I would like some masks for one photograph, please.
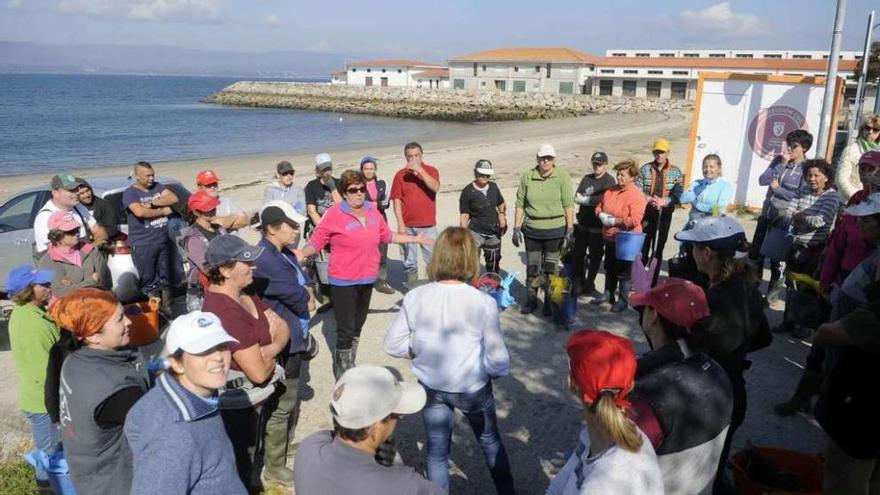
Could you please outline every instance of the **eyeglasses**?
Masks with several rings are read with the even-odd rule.
[[[362,186],[358,187],[351,187],[346,189],[346,193],[351,194],[364,194],[367,190],[366,186]]]
[[[870,126],[865,126],[864,129],[865,131],[870,132],[880,132],[880,128],[878,128]]]
[[[77,236],[78,238],[80,230],[79,228],[75,228],[77,229],[73,229],[66,231],[63,232],[64,235]]]
[[[539,162],[552,161],[556,158],[552,156],[541,156],[543,157],[538,157],[538,160]]]
[[[294,171],[286,171],[279,174],[282,176],[292,176],[294,175]]]

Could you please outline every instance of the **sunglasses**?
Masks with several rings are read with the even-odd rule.
[[[555,157],[549,156],[544,156],[542,157],[538,157],[538,161],[552,161],[556,158]]]
[[[79,228],[75,228],[67,231],[63,231],[63,233],[64,235],[79,236],[80,229]]]
[[[207,211],[199,211],[200,214],[207,217],[215,217],[217,213],[217,209],[215,208]]]
[[[873,127],[869,126],[865,126],[864,129],[865,131],[870,132],[876,132],[880,131],[880,128]]]
[[[361,186],[359,187],[351,187],[346,189],[346,193],[351,194],[359,194],[357,193],[364,194],[367,190],[366,186]]]
[[[284,176],[293,176],[294,174],[294,172],[292,171],[285,171],[287,172],[283,172],[279,175]]]
[[[213,183],[211,184],[206,184],[202,185],[202,187],[210,189],[217,189],[219,188],[219,184],[217,183]]]

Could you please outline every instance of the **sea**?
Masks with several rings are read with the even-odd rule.
[[[204,98],[243,78],[104,75],[0,74],[0,177],[86,168],[97,168],[132,164],[140,160],[158,162],[272,153],[332,152],[338,149],[399,144],[415,139],[436,140],[467,133],[467,124],[294,110],[230,107],[201,103]]]

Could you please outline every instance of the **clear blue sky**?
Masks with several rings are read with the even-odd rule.
[[[26,41],[59,44],[164,45],[191,48],[254,52],[296,50],[442,61],[449,57],[495,47],[516,46],[567,46],[600,55],[608,48],[717,48],[828,49],[836,3],[832,0],[747,0],[726,2],[691,0],[643,1],[627,0],[600,1],[594,0],[449,0],[442,2],[409,1],[291,0],[0,0],[0,41]],[[861,49],[869,9],[880,9],[877,0],[850,0],[848,4],[843,49]]]

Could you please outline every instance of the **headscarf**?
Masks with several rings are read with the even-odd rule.
[[[72,291],[61,298],[50,308],[50,314],[59,326],[70,331],[79,341],[99,332],[115,312],[119,303],[115,295],[109,291],[93,288],[83,288]]]
[[[627,339],[604,331],[590,330],[581,330],[571,335],[566,346],[569,358],[571,376],[582,392],[582,401],[592,407],[603,394],[611,394],[615,405],[621,408],[628,408],[631,404],[625,399],[633,387],[637,364],[636,358],[631,342]]]

